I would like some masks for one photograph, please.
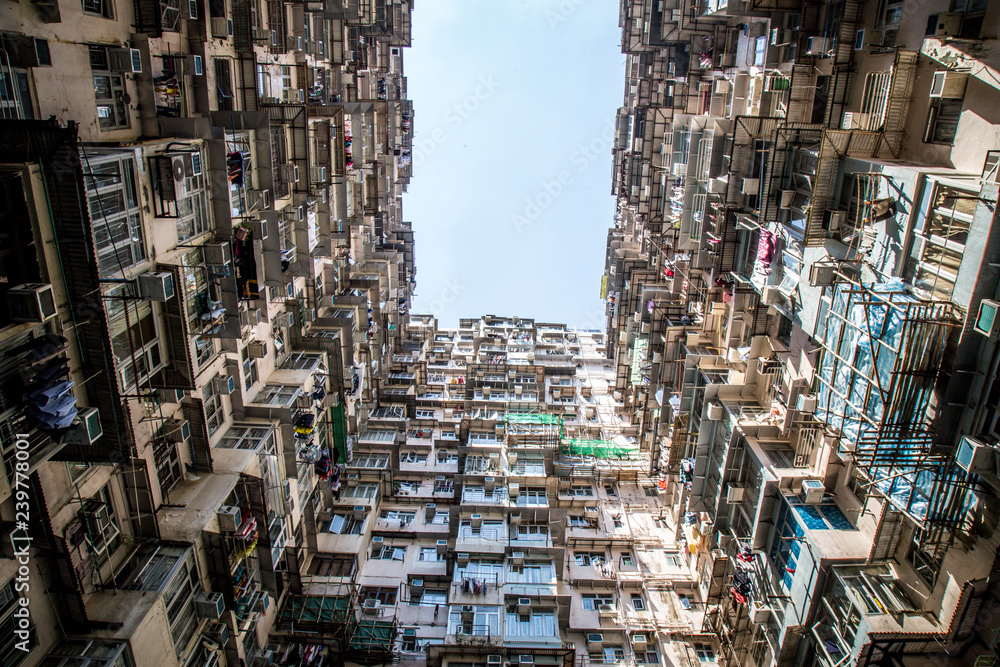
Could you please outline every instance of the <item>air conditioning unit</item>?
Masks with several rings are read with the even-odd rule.
[[[965,471],[974,474],[990,473],[1000,477],[996,448],[977,439],[967,436],[963,436],[955,453],[956,463]]]
[[[802,483],[802,495],[803,501],[807,504],[817,504],[821,503],[826,490],[824,483],[818,480],[804,480]]]
[[[384,536],[373,536],[372,539],[372,544],[375,545],[380,545],[382,544],[384,540]]]
[[[327,177],[327,171],[326,167],[310,167],[311,183],[318,183],[325,182]]]
[[[526,615],[530,614],[531,610],[531,599],[526,597],[518,598],[517,607],[517,613],[521,615]]]
[[[57,313],[51,284],[37,283],[25,283],[11,288],[7,292],[8,304],[12,319],[16,322],[45,323],[55,317]]]
[[[151,301],[164,302],[174,297],[175,291],[173,274],[166,272],[160,272],[158,273],[148,273],[140,275],[138,279],[138,283],[139,293],[142,298]]]
[[[188,0],[184,5],[185,11],[186,13],[185,18],[193,19],[197,20],[200,14],[199,8],[199,4],[198,0]]]
[[[229,506],[223,505],[218,508],[217,513],[217,518],[219,525],[220,531],[225,532],[235,532],[241,524],[241,509],[237,506]]]
[[[744,488],[742,484],[736,483],[730,483],[727,487],[727,503],[732,504],[742,502],[744,494]]]
[[[534,659],[533,655],[529,654],[520,654],[518,660],[518,664],[523,666],[524,665],[534,665]]]
[[[781,190],[779,196],[779,208],[789,210],[792,206],[796,192],[795,190]]]
[[[512,552],[510,559],[512,565],[519,566],[523,565],[525,556],[525,553],[520,551],[516,552]]]
[[[196,595],[195,602],[197,616],[200,618],[217,620],[220,619],[225,610],[225,601],[222,593],[215,592],[205,593],[203,592]]]
[[[470,553],[461,552],[456,554],[456,561],[458,565],[465,565],[469,563],[470,557]]]
[[[610,618],[616,616],[616,611],[614,605],[608,604],[599,604],[598,607],[599,616],[602,618]]]
[[[838,232],[846,221],[847,216],[847,212],[842,210],[837,210],[827,209],[824,213],[824,227],[830,232]]]
[[[470,518],[472,527],[481,527],[482,521],[482,514],[472,514]]]
[[[498,655],[488,655],[486,660],[486,664],[490,666],[498,666],[503,664],[502,656]]]
[[[125,48],[111,48],[107,50],[109,71],[119,73],[142,73],[142,57],[139,49]]]
[[[510,483],[508,486],[508,493],[511,498],[515,498],[519,496],[520,486],[518,483]]]
[[[253,211],[269,209],[271,205],[270,192],[268,189],[247,189],[246,191],[249,209]],[[264,235],[258,238],[266,238]]]
[[[219,375],[213,379],[213,387],[216,393],[223,395],[231,395],[235,390],[235,382],[231,375]]]
[[[381,602],[377,599],[373,598],[369,598],[363,601],[362,610],[363,614],[368,615],[378,615],[381,608]]]
[[[164,430],[165,436],[168,441],[177,443],[186,442],[190,439],[191,435],[190,424],[187,420],[175,419],[171,419],[164,423]]]
[[[359,479],[358,473],[349,473],[346,477],[346,485],[349,487],[357,486]]]
[[[749,616],[751,621],[758,624],[767,622],[771,613],[771,609],[758,601],[751,601]]]
[[[768,306],[782,304],[783,298],[781,291],[777,286],[764,286],[762,289],[761,302]]]
[[[836,278],[835,272],[837,267],[832,264],[827,264],[815,263],[810,266],[809,281],[811,286],[832,286]]]
[[[806,48],[807,53],[813,55],[825,55],[829,49],[829,42],[828,38],[819,36],[808,37]]]
[[[586,640],[588,650],[598,650],[603,648],[603,640],[604,642],[603,634],[599,633],[588,633]]]
[[[251,232],[252,238],[255,239],[264,240],[268,238],[268,230],[266,221],[262,220],[253,220],[248,222]]]
[[[230,245],[228,241],[220,241],[203,244],[203,253],[206,264],[212,266],[221,266],[229,264],[231,258]]]
[[[522,516],[520,512],[515,512],[508,515],[510,525],[517,525],[521,523]]]
[[[980,303],[977,315],[973,324],[973,329],[977,332],[989,338],[995,338],[1000,330],[1000,302],[984,299]]]
[[[645,651],[647,647],[647,635],[643,633],[637,633],[632,635],[632,643],[634,651],[641,652]]]
[[[732,84],[729,80],[725,79],[716,79],[714,89],[715,94],[720,95],[728,95],[728,94],[732,88]]]
[[[101,437],[103,433],[99,412],[97,408],[87,408],[80,411],[77,416],[79,423],[73,426],[64,436],[66,444],[91,445]]]
[[[229,37],[231,33],[229,20],[225,17],[211,17],[211,29],[212,37],[216,38],[225,39]]]
[[[360,520],[364,519],[367,512],[367,506],[363,505],[355,505],[353,508],[353,515],[355,519]]]
[[[796,397],[796,409],[805,414],[814,414],[817,406],[817,396],[814,394],[800,394]]]
[[[436,550],[439,555],[446,555],[448,548],[448,540],[438,540],[436,543]]]
[[[423,579],[412,579],[409,584],[411,592],[416,591],[422,591],[424,587],[424,583]]]
[[[463,620],[470,620],[474,619],[475,609],[473,605],[463,605],[461,609],[461,616]]]
[[[758,195],[760,188],[760,178],[743,178],[742,180],[741,189],[742,193],[746,195]]]
[[[267,344],[263,341],[251,341],[247,346],[247,351],[250,358],[265,358],[267,351]]]
[[[959,35],[962,21],[962,14],[957,12],[940,13],[935,16],[928,17],[928,23],[934,19],[934,36],[938,38],[945,37],[953,37]]]
[[[714,421],[718,421],[722,419],[724,414],[724,409],[721,403],[711,401],[707,404],[706,413],[707,419]]]
[[[870,114],[857,112],[845,112],[843,116],[842,129],[848,130],[853,129],[868,129],[870,118]]]
[[[929,98],[956,99],[960,99],[964,98],[969,74],[963,71],[943,70],[934,73],[929,94]]]
[[[288,183],[297,183],[299,179],[299,169],[297,165],[288,165],[286,164],[281,167],[280,173],[282,180]]]

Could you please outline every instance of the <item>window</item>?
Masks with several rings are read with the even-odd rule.
[[[354,568],[355,558],[354,554],[340,554],[331,556],[316,555],[310,563],[309,574],[317,576],[327,576],[332,577],[351,576]]]
[[[277,453],[274,427],[268,425],[264,425],[240,423],[233,423],[218,442],[216,447],[225,448],[251,450],[273,454]]]
[[[581,497],[593,497],[594,493],[593,488],[589,486],[572,486],[570,490],[570,495]]]
[[[288,385],[266,384],[250,402],[254,404],[275,405],[290,407],[301,391],[300,387]]]
[[[911,270],[913,285],[931,298],[947,300],[951,299],[961,264],[977,203],[977,193],[936,183],[928,204],[928,213],[915,244],[919,244],[919,260]]]
[[[517,504],[521,506],[530,505],[547,505],[547,490],[543,487],[523,489],[517,497]]]
[[[325,365],[323,362],[323,355],[317,353],[299,352],[292,352],[281,364],[282,369],[315,371],[318,369],[325,369]]]
[[[620,558],[620,565],[623,567],[634,567],[634,561],[632,555],[628,554],[622,554]]]
[[[582,597],[582,606],[584,610],[595,611],[599,609],[600,605],[614,605],[615,602],[613,594],[584,594]]]
[[[20,606],[19,601],[20,597],[15,590],[15,580],[12,579],[0,589],[0,632],[0,664],[7,665],[14,667],[23,663],[30,653],[20,650],[17,646],[20,640],[14,631],[19,625],[19,620],[14,618],[14,613]],[[29,620],[29,628],[30,632],[28,646],[33,648],[38,644],[33,622]]]
[[[359,442],[369,442],[390,443],[395,441],[397,431],[386,429],[369,429],[364,434],[359,435]]]
[[[935,98],[930,101],[928,120],[924,142],[952,145],[953,144],[964,103],[964,99],[947,99]]]
[[[162,352],[158,333],[159,322],[149,303],[126,296],[127,285],[117,285],[107,294],[104,303],[120,385],[124,391],[135,387],[137,382],[145,383],[157,372],[167,364]]]
[[[379,518],[387,521],[397,521],[401,523],[412,523],[415,519],[416,513],[412,512],[392,510],[382,510],[380,513]]]
[[[96,640],[83,640],[61,639],[50,651],[42,662],[42,667],[60,667],[64,665],[88,665],[92,667],[133,667],[135,663],[127,642],[123,642]],[[3,660],[6,656],[0,651],[0,659],[4,665],[17,664],[17,660],[12,663]]]
[[[444,556],[438,553],[438,550],[434,547],[421,547],[419,552],[418,561],[436,562],[445,560]]]
[[[0,70],[0,119],[33,119],[34,115],[28,73],[26,69],[13,68]]]
[[[413,450],[404,452],[400,452],[400,463],[426,464],[427,460],[427,453],[419,453]]]
[[[377,599],[383,605],[395,605],[397,598],[397,591],[394,589],[390,589],[378,587],[365,587],[360,590],[359,595],[359,599],[362,603],[366,600],[371,599]]]
[[[354,459],[348,464],[352,467],[381,469],[387,466],[389,458],[387,454],[367,453],[369,454],[355,454]]]
[[[89,551],[94,559],[100,564],[107,562],[121,546],[120,531],[109,482],[101,490],[96,497],[84,505],[82,515],[86,531],[86,539]]]
[[[137,192],[136,165],[134,156],[130,153],[117,153],[105,155],[86,154],[83,158],[84,174],[100,277],[122,277],[127,270],[146,259],[140,213],[140,204]]]
[[[212,383],[208,383],[203,390],[203,403],[205,415],[206,426],[209,436],[213,435],[217,432],[224,422],[225,416],[223,411],[221,397],[214,390]]]
[[[418,604],[423,605],[443,605],[447,604],[447,591],[439,589],[425,589],[424,591],[411,593],[410,604],[414,605]]]
[[[607,562],[605,555],[601,553],[585,553],[577,552],[575,555],[575,564],[584,566],[591,565],[600,566]]]
[[[446,511],[436,511],[431,523],[440,525],[444,524],[448,524],[450,521],[450,514]]]
[[[231,111],[235,110],[235,100],[230,62],[225,58],[214,58],[217,106],[220,111]]]
[[[636,657],[636,662],[640,664],[659,664],[659,658],[658,651],[655,649],[648,648],[644,651],[637,651],[635,655]]]
[[[619,646],[606,646],[600,651],[594,651],[589,653],[589,659],[592,664],[617,664],[625,661],[625,652],[623,647]]]
[[[112,0],[82,0],[83,10],[85,14],[94,15],[106,18],[114,18],[114,9]]]
[[[248,355],[243,359],[244,381],[244,388],[247,393],[258,380],[257,363],[257,359],[249,356],[246,348],[244,351],[244,355]]]
[[[694,646],[696,655],[700,663],[708,663],[715,662],[715,656],[714,651],[710,645],[695,643]]]
[[[355,498],[372,499],[378,496],[379,490],[379,485],[376,483],[363,483],[352,487],[349,487],[343,491],[343,496],[346,498]]]
[[[507,583],[521,583],[546,584],[555,582],[555,572],[554,568],[550,562],[540,563],[527,563],[523,566],[511,566],[508,571]]]
[[[645,606],[644,601],[641,595],[632,593],[631,596],[631,605],[634,611],[645,611]]]
[[[372,554],[372,558],[378,560],[394,560],[403,561],[405,557],[406,547],[396,547],[386,545],[388,546],[374,547]]]
[[[500,632],[500,608],[495,606],[486,606],[474,605],[471,614],[463,611],[464,605],[451,606],[449,613],[448,634],[484,636],[497,637]]]
[[[341,514],[334,514],[331,519],[329,528],[329,532],[337,534],[350,534],[361,535],[364,523],[364,519],[356,519],[353,515]]]
[[[569,527],[586,528],[597,528],[597,522],[595,519],[591,519],[584,516],[576,515],[568,515],[568,523]]]
[[[108,52],[109,47],[97,45],[89,45],[89,57],[92,73],[99,126],[102,130],[128,128],[130,124],[128,105],[129,96],[125,87],[125,79],[123,74],[110,72],[110,68]]]
[[[541,611],[525,615],[514,613],[507,613],[505,633],[509,636],[530,637],[552,637],[557,636],[555,613]]]
[[[161,435],[154,439],[153,446],[154,459],[157,471],[157,477],[160,485],[161,493],[166,494],[180,481],[181,471],[179,458],[176,443],[169,441]]]
[[[434,418],[435,415],[434,410],[424,409],[417,409],[415,415],[416,413],[416,418],[420,418],[427,419]]]

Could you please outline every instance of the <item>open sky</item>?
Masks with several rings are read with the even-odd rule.
[[[436,314],[441,326],[457,326],[459,318],[488,314],[524,316],[586,328],[604,328],[604,308],[599,296],[608,229],[613,220],[614,199],[611,195],[611,153],[613,122],[623,94],[624,57],[621,52],[617,2],[600,0],[423,0],[414,4],[412,47],[403,51],[409,98],[414,101],[414,175],[403,200],[404,217],[414,223],[417,284],[414,312]]]

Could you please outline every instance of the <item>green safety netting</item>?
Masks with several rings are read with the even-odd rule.
[[[587,455],[602,459],[629,458],[638,450],[634,447],[624,447],[611,440],[591,439],[570,439],[564,440],[561,450],[563,454],[580,455]]]
[[[505,414],[505,422],[509,424],[542,424],[561,425],[561,417],[557,415],[541,414],[511,413]]]
[[[360,620],[357,625],[350,641],[350,648],[358,650],[369,650],[375,648],[390,649],[395,638],[395,628],[393,622],[369,620]]]
[[[353,610],[349,609],[348,599],[344,597],[317,597],[293,596],[288,599],[281,612],[279,620],[299,623],[320,622],[338,622],[342,623],[354,620]]]

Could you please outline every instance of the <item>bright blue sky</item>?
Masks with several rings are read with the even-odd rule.
[[[434,312],[441,326],[457,326],[459,318],[489,314],[526,316],[588,328],[603,328],[603,306],[599,296],[608,229],[613,219],[614,199],[611,195],[611,129],[622,98],[624,59],[619,47],[618,1],[596,0],[420,0],[413,11],[412,47],[403,52],[409,97],[414,101],[414,175],[403,201],[404,218],[414,222],[418,287],[413,312]]]

